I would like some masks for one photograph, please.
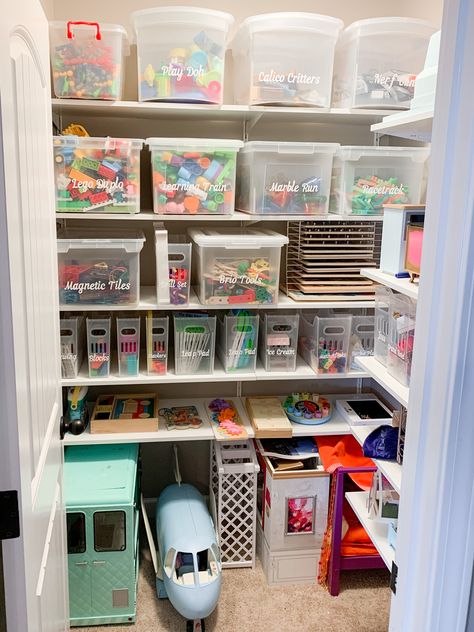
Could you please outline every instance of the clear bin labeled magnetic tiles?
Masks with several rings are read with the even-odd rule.
[[[152,155],[152,169],[154,212],[162,214],[231,214],[234,210],[236,167],[236,154],[243,145],[242,141],[219,139],[196,139],[150,138],[146,140]]]
[[[126,31],[122,26],[114,24],[101,24],[94,22],[71,21],[67,22],[50,22],[51,59],[54,94],[60,98],[74,98],[116,100],[122,97],[123,75],[123,57],[130,55]]]
[[[56,136],[53,141],[56,188],[56,211],[61,212],[93,212],[136,213],[140,211],[140,151],[144,142],[138,139],[98,138],[67,135],[69,136]]]
[[[288,241],[287,237],[269,230],[250,230],[245,231],[202,229],[189,229],[189,234],[195,245],[195,260],[200,289],[200,301],[202,305],[209,304],[235,305],[242,304],[276,304],[278,300],[279,278],[281,249]]]
[[[132,17],[137,37],[137,51],[140,101],[157,100],[164,100],[221,104],[223,99],[224,63],[228,30],[235,20],[230,14],[218,11],[195,7],[176,7],[166,6],[134,12]]]

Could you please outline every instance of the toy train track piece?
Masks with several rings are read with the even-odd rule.
[[[320,395],[305,392],[293,393],[286,398],[282,404],[288,418],[295,423],[309,425],[319,425],[328,422],[332,416],[332,405],[330,401]]]
[[[223,440],[228,441],[248,439],[248,435],[241,418],[233,401],[224,399],[217,398],[209,402],[208,407],[211,423],[215,436],[216,440]]]

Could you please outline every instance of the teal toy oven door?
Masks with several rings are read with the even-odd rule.
[[[78,619],[89,619],[92,615],[91,569],[89,562],[87,549],[86,526],[86,516],[84,512],[67,512],[68,565],[69,585],[69,606],[71,623],[74,623]]]

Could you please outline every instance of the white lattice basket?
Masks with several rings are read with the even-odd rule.
[[[210,484],[215,497],[217,508],[217,526],[223,567],[255,567],[256,531],[257,475],[260,469],[258,463],[254,447],[251,441],[241,442],[213,442],[211,460]]]

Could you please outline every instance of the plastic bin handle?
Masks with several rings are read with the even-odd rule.
[[[74,35],[71,27],[74,25],[82,25],[94,27],[96,28],[96,40],[101,40],[102,36],[100,30],[100,26],[98,22],[78,21],[67,21],[67,39],[74,39]]]

